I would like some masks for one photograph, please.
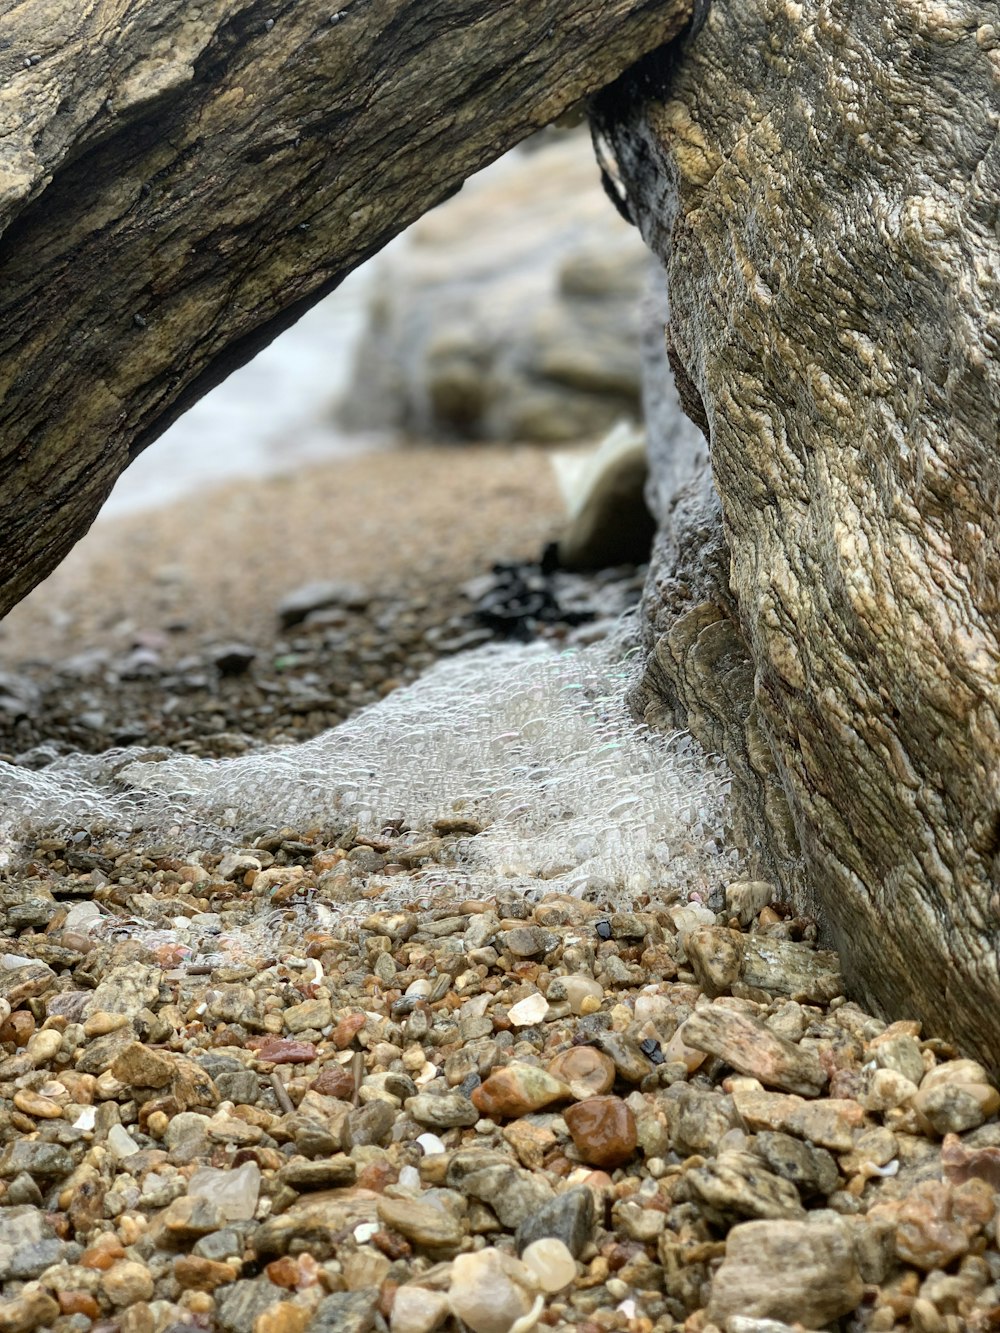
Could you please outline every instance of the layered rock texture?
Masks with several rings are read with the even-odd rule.
[[[357,352],[352,387],[341,411],[348,427],[399,429],[417,437],[558,442],[592,438],[623,420],[636,420],[640,411],[639,307],[651,258],[638,235],[607,203],[588,133],[583,129],[573,134],[550,132],[539,145],[516,151],[464,188],[461,195],[419,222],[400,245],[380,259],[368,327]]]
[[[815,905],[857,992],[890,1012],[906,1003],[994,1063],[1000,1061],[997,942],[1000,919],[1000,659],[997,430],[1000,152],[997,141],[1000,29],[972,2],[719,0],[673,69],[649,69],[602,102],[630,199],[647,241],[666,261],[672,309],[668,337],[684,405],[706,427],[722,516],[701,479],[674,500],[649,601],[656,642],[650,679],[663,707],[724,748],[752,794],[745,806],[773,868]],[[805,861],[800,879],[792,873],[795,833]]]

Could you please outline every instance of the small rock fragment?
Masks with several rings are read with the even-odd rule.
[[[567,1085],[574,1099],[579,1100],[609,1092],[613,1086],[616,1072],[614,1063],[609,1056],[589,1046],[572,1047],[556,1056],[548,1065],[548,1071],[554,1078]]]
[[[808,1097],[817,1096],[827,1082],[827,1075],[814,1051],[794,1044],[774,1034],[759,1018],[718,1005],[694,1011],[684,1026],[684,1042],[720,1058],[742,1073],[758,1079],[761,1083]]]
[[[634,1154],[637,1147],[637,1129],[634,1115],[630,1107],[619,1098],[611,1096],[599,1096],[575,1103],[563,1113],[575,1145],[584,1161],[597,1167],[612,1168],[625,1164]]]

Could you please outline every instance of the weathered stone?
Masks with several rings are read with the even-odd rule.
[[[377,1196],[367,1191],[354,1192],[334,1190],[306,1196],[277,1216],[269,1219],[254,1231],[251,1242],[254,1252],[260,1256],[283,1255],[294,1242],[302,1241],[317,1258],[328,1257],[335,1252],[339,1235],[344,1231],[360,1224],[377,1221]]]
[[[459,1092],[449,1092],[438,1094],[427,1093],[408,1098],[404,1104],[406,1110],[418,1123],[438,1129],[445,1129],[460,1126],[470,1126],[478,1121],[480,1114],[473,1102]]]
[[[5,1300],[0,1300],[0,1333],[28,1333],[36,1328],[52,1324],[60,1312],[59,1304],[49,1292],[41,1287],[33,1285],[26,1288],[17,1295]]]
[[[615,1080],[616,1068],[610,1057],[591,1047],[580,1046],[570,1048],[556,1056],[548,1065],[548,1072],[555,1078],[567,1085],[574,1099],[581,1100],[610,1092]]]
[[[515,1061],[490,1075],[481,1085],[472,1091],[471,1100],[476,1109],[481,1113],[495,1119],[515,1118],[541,1109],[557,1101],[568,1099],[571,1095],[568,1085],[536,1066]]]
[[[684,1025],[684,1039],[687,1044],[721,1058],[740,1072],[759,1079],[764,1084],[807,1096],[816,1096],[826,1084],[827,1078],[815,1051],[798,1046],[777,1036],[759,1019],[719,1005],[713,1005],[695,1011]]]
[[[357,1165],[343,1153],[317,1160],[298,1158],[291,1161],[277,1172],[279,1180],[297,1190],[327,1189],[354,1183],[357,1173]]]
[[[390,1333],[433,1333],[444,1321],[450,1311],[448,1300],[445,1294],[408,1283],[398,1289],[395,1295],[390,1321]]]
[[[708,1309],[709,1321],[722,1326],[734,1315],[780,1320],[818,1329],[853,1311],[862,1299],[863,1288],[848,1227],[840,1221],[779,1221],[753,1221],[733,1227],[726,1238],[726,1256],[713,1281]]]
[[[850,1152],[864,1119],[863,1108],[855,1101],[847,1099],[822,1099],[807,1101],[796,1096],[762,1091],[758,1085],[747,1087],[741,1079],[733,1089],[733,1102],[738,1114],[748,1129],[782,1131],[836,1152]]]
[[[11,1207],[0,1207],[0,1282],[4,1282],[16,1276],[33,1277],[39,1274],[19,1273],[23,1250],[36,1251],[42,1246],[51,1243],[55,1238],[52,1228],[39,1208],[28,1205]]]
[[[755,1136],[752,1149],[774,1174],[792,1182],[798,1189],[804,1199],[818,1194],[826,1198],[838,1188],[840,1178],[836,1160],[824,1149],[802,1142],[788,1134],[777,1132],[763,1132]]]
[[[745,984],[775,994],[787,995],[804,1003],[824,1005],[844,991],[838,956],[828,951],[813,949],[806,945],[762,934],[752,934],[744,937],[741,979]]]
[[[309,1327],[312,1333],[370,1333],[376,1325],[378,1291],[336,1292],[324,1298],[317,1308]]]
[[[245,1333],[249,1329],[253,1329],[259,1316],[282,1299],[287,1294],[283,1288],[272,1283],[264,1276],[252,1279],[242,1279],[221,1290],[216,1297],[216,1308],[219,1324],[225,1333]]]
[[[1000,959],[988,942],[996,920],[993,768],[998,727],[995,664],[1000,653],[994,604],[999,545],[991,456],[1000,373],[992,341],[997,240],[982,211],[1000,188],[994,145],[995,40],[972,13],[946,6],[888,6],[874,0],[829,11],[821,5],[717,1],[668,78],[669,96],[660,99],[637,79],[596,102],[597,122],[611,140],[632,213],[668,269],[670,355],[687,409],[711,436],[711,465],[722,503],[674,511],[647,600],[657,663],[647,698],[732,762],[751,845],[837,946],[850,988],[882,1011],[913,1013],[992,1062],[1000,1045]],[[886,79],[916,100],[912,121],[882,94]],[[805,859],[804,873],[794,865],[795,831]]]
[[[64,1177],[73,1169],[74,1159],[67,1149],[54,1143],[22,1139],[9,1144],[0,1155],[0,1178],[10,1179],[24,1172],[34,1178],[47,1180]]]
[[[447,1165],[447,1186],[489,1205],[506,1229],[513,1230],[552,1199],[552,1189],[544,1178],[516,1166],[502,1155],[471,1149],[455,1153]]]
[[[969,1250],[973,1240],[995,1213],[996,1198],[991,1186],[981,1179],[973,1178],[960,1185],[954,1185],[949,1181],[924,1180],[914,1187],[899,1206],[897,1217],[896,1250],[901,1260],[923,1270],[944,1268]]]
[[[713,997],[728,993],[734,983],[739,979],[743,962],[744,937],[740,932],[713,926],[706,926],[691,931],[685,936],[684,947],[691,965],[700,984],[707,994]]]
[[[533,1277],[529,1268],[500,1250],[489,1248],[474,1253],[459,1255],[454,1262],[448,1297],[453,1314],[460,1319],[475,1333],[508,1333],[515,1322],[525,1317],[534,1305]]]
[[[767,1170],[759,1157],[747,1152],[728,1150],[701,1166],[691,1168],[685,1173],[684,1180],[688,1191],[718,1218],[734,1215],[744,1217],[773,1219],[802,1217],[805,1213],[794,1184]]]
[[[711,1155],[724,1134],[738,1125],[738,1118],[731,1098],[719,1091],[695,1088],[682,1083],[671,1089],[661,1101],[669,1132],[671,1144],[677,1152],[685,1156],[700,1153]]]
[[[592,1239],[595,1223],[594,1195],[587,1187],[574,1187],[543,1204],[533,1213],[525,1218],[517,1228],[516,1243],[519,1252],[538,1239],[549,1237],[560,1239],[574,1257],[578,1257],[584,1248]]]
[[[385,1198],[378,1201],[378,1215],[382,1222],[417,1245],[433,1249],[449,1249],[457,1247],[461,1242],[464,1234],[461,1222],[443,1207],[422,1200],[390,1199]]]

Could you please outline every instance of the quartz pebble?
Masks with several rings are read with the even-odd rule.
[[[444,1293],[427,1289],[416,1285],[409,1284],[399,1288],[395,1294],[390,1321],[390,1333],[432,1333],[442,1324],[449,1314],[449,1300]]]
[[[568,1248],[561,1240],[554,1238],[542,1238],[531,1243],[521,1252],[521,1260],[534,1274],[541,1290],[549,1294],[561,1291],[576,1278],[576,1263]]]
[[[448,1299],[453,1314],[464,1322],[473,1333],[508,1333],[537,1306],[539,1315],[544,1303],[535,1293],[535,1278],[531,1269],[498,1249],[487,1248],[477,1252],[458,1255],[453,1263]]]
[[[543,1020],[549,1010],[549,1001],[540,994],[536,993],[512,1005],[508,1011],[507,1017],[515,1027],[531,1026]]]

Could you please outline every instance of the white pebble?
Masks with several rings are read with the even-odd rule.
[[[508,1012],[508,1017],[511,1023],[517,1027],[534,1025],[544,1019],[549,1009],[548,1001],[542,994],[537,992],[511,1006]]]
[[[421,1148],[424,1154],[428,1156],[445,1153],[446,1149],[444,1143],[438,1136],[430,1133],[425,1133],[418,1136],[415,1141]]]
[[[525,1333],[534,1326],[544,1306],[542,1297],[536,1298],[530,1288],[534,1283],[534,1276],[527,1266],[497,1249],[487,1248],[477,1252],[460,1254],[454,1259],[448,1297],[453,1314],[476,1333]]]
[[[115,1157],[119,1160],[123,1160],[139,1151],[139,1146],[124,1127],[118,1123],[109,1129],[107,1139],[107,1146]]]
[[[577,1274],[576,1263],[567,1246],[558,1238],[544,1237],[532,1243],[524,1250],[521,1259],[534,1273],[543,1292],[551,1294],[562,1290],[574,1280]]]
[[[73,1128],[83,1131],[92,1131],[96,1123],[96,1108],[93,1106],[86,1106],[81,1111],[75,1122],[73,1124]]]
[[[419,1189],[421,1185],[419,1170],[415,1166],[406,1165],[400,1169],[398,1184],[406,1188]]]
[[[356,1241],[360,1244],[368,1242],[380,1229],[380,1224],[375,1222],[367,1222],[357,1225],[354,1229],[353,1234]]]

